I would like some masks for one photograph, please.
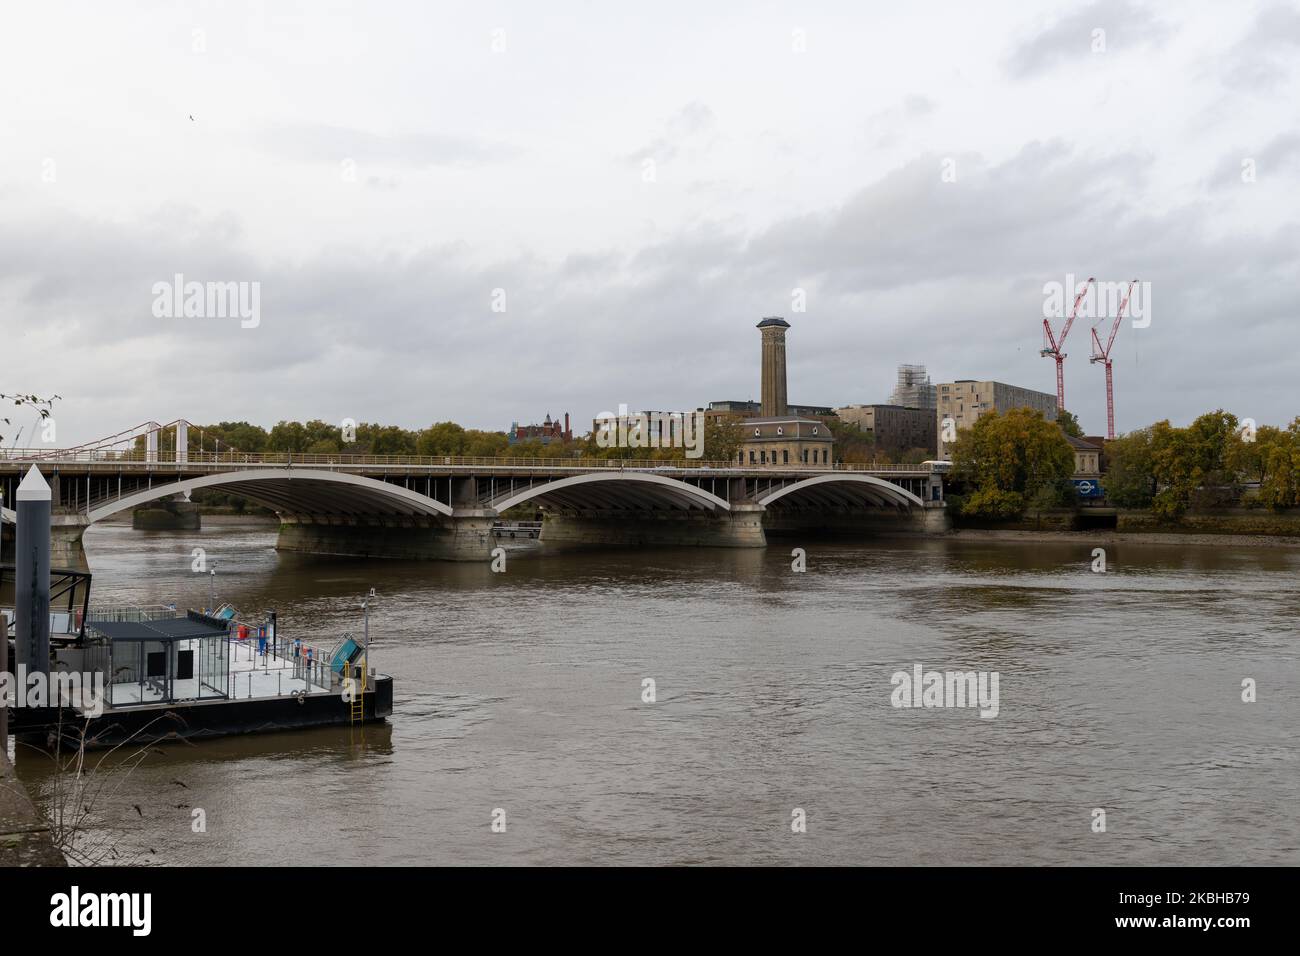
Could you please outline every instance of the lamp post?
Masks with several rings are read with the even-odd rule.
[[[215,589],[215,584],[216,564],[214,561],[210,568],[210,613],[214,616],[216,612]]]

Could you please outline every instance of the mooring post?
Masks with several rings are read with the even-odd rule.
[[[0,697],[0,764],[7,758],[8,736],[8,700]],[[7,629],[3,615],[0,615],[0,648],[3,648],[3,666],[0,671],[8,671],[9,666],[7,648],[8,648]],[[4,519],[3,515],[4,495],[4,488],[0,485],[0,551],[3,551],[3,535]]]
[[[43,673],[48,680],[50,644],[50,593],[51,488],[34,464],[16,490],[15,569],[15,640],[16,662],[19,666],[26,664],[28,674]]]

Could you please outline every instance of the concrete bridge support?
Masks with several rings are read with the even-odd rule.
[[[733,504],[729,512],[648,512],[634,517],[622,512],[570,514],[564,513],[546,513],[540,539],[544,545],[562,547],[699,547],[760,548],[766,546],[762,506]]]
[[[161,499],[133,511],[132,516],[132,528],[138,530],[177,530],[196,531],[201,529],[201,519],[198,506],[182,495],[177,495],[167,499]]]
[[[904,534],[939,535],[951,530],[951,524],[944,507],[912,507],[908,509],[885,508],[838,511],[781,509],[771,508],[764,519],[767,534],[774,536],[785,536],[802,534],[849,537],[868,537],[881,535]]]
[[[471,510],[441,518],[376,519],[324,516],[305,518],[282,516],[276,548],[284,552],[347,557],[413,560],[489,561],[496,543],[491,531],[493,513]]]
[[[51,517],[50,567],[56,569],[90,570],[83,545],[83,536],[89,524],[87,517],[83,514],[55,512]]]

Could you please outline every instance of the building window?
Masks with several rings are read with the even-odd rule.
[[[806,464],[808,463],[808,451],[805,447],[802,452],[802,462]]]
[[[751,465],[755,464],[756,456],[755,458],[755,453],[752,449],[749,453],[749,462]]]
[[[767,454],[766,450],[760,451],[760,461],[763,465],[767,463]]]
[[[761,436],[761,432],[760,428],[756,427],[755,426],[754,433],[754,437],[759,437]]]
[[[782,450],[782,464],[789,464],[789,454],[788,450]]]
[[[744,452],[743,450],[738,453],[738,464],[743,465],[744,461]]]
[[[783,434],[783,428],[779,426],[778,425],[776,432],[778,436],[782,436]]]

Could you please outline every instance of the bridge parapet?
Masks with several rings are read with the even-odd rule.
[[[10,468],[87,466],[96,468],[155,471],[197,471],[254,468],[331,468],[373,471],[413,469],[425,472],[543,471],[574,472],[621,470],[679,473],[756,474],[855,472],[878,474],[927,475],[934,471],[930,465],[865,463],[738,465],[734,462],[698,459],[661,460],[585,458],[580,459],[452,456],[435,456],[219,452],[191,452],[178,458],[174,452],[115,451],[102,449],[36,449],[0,449],[0,471]]]

